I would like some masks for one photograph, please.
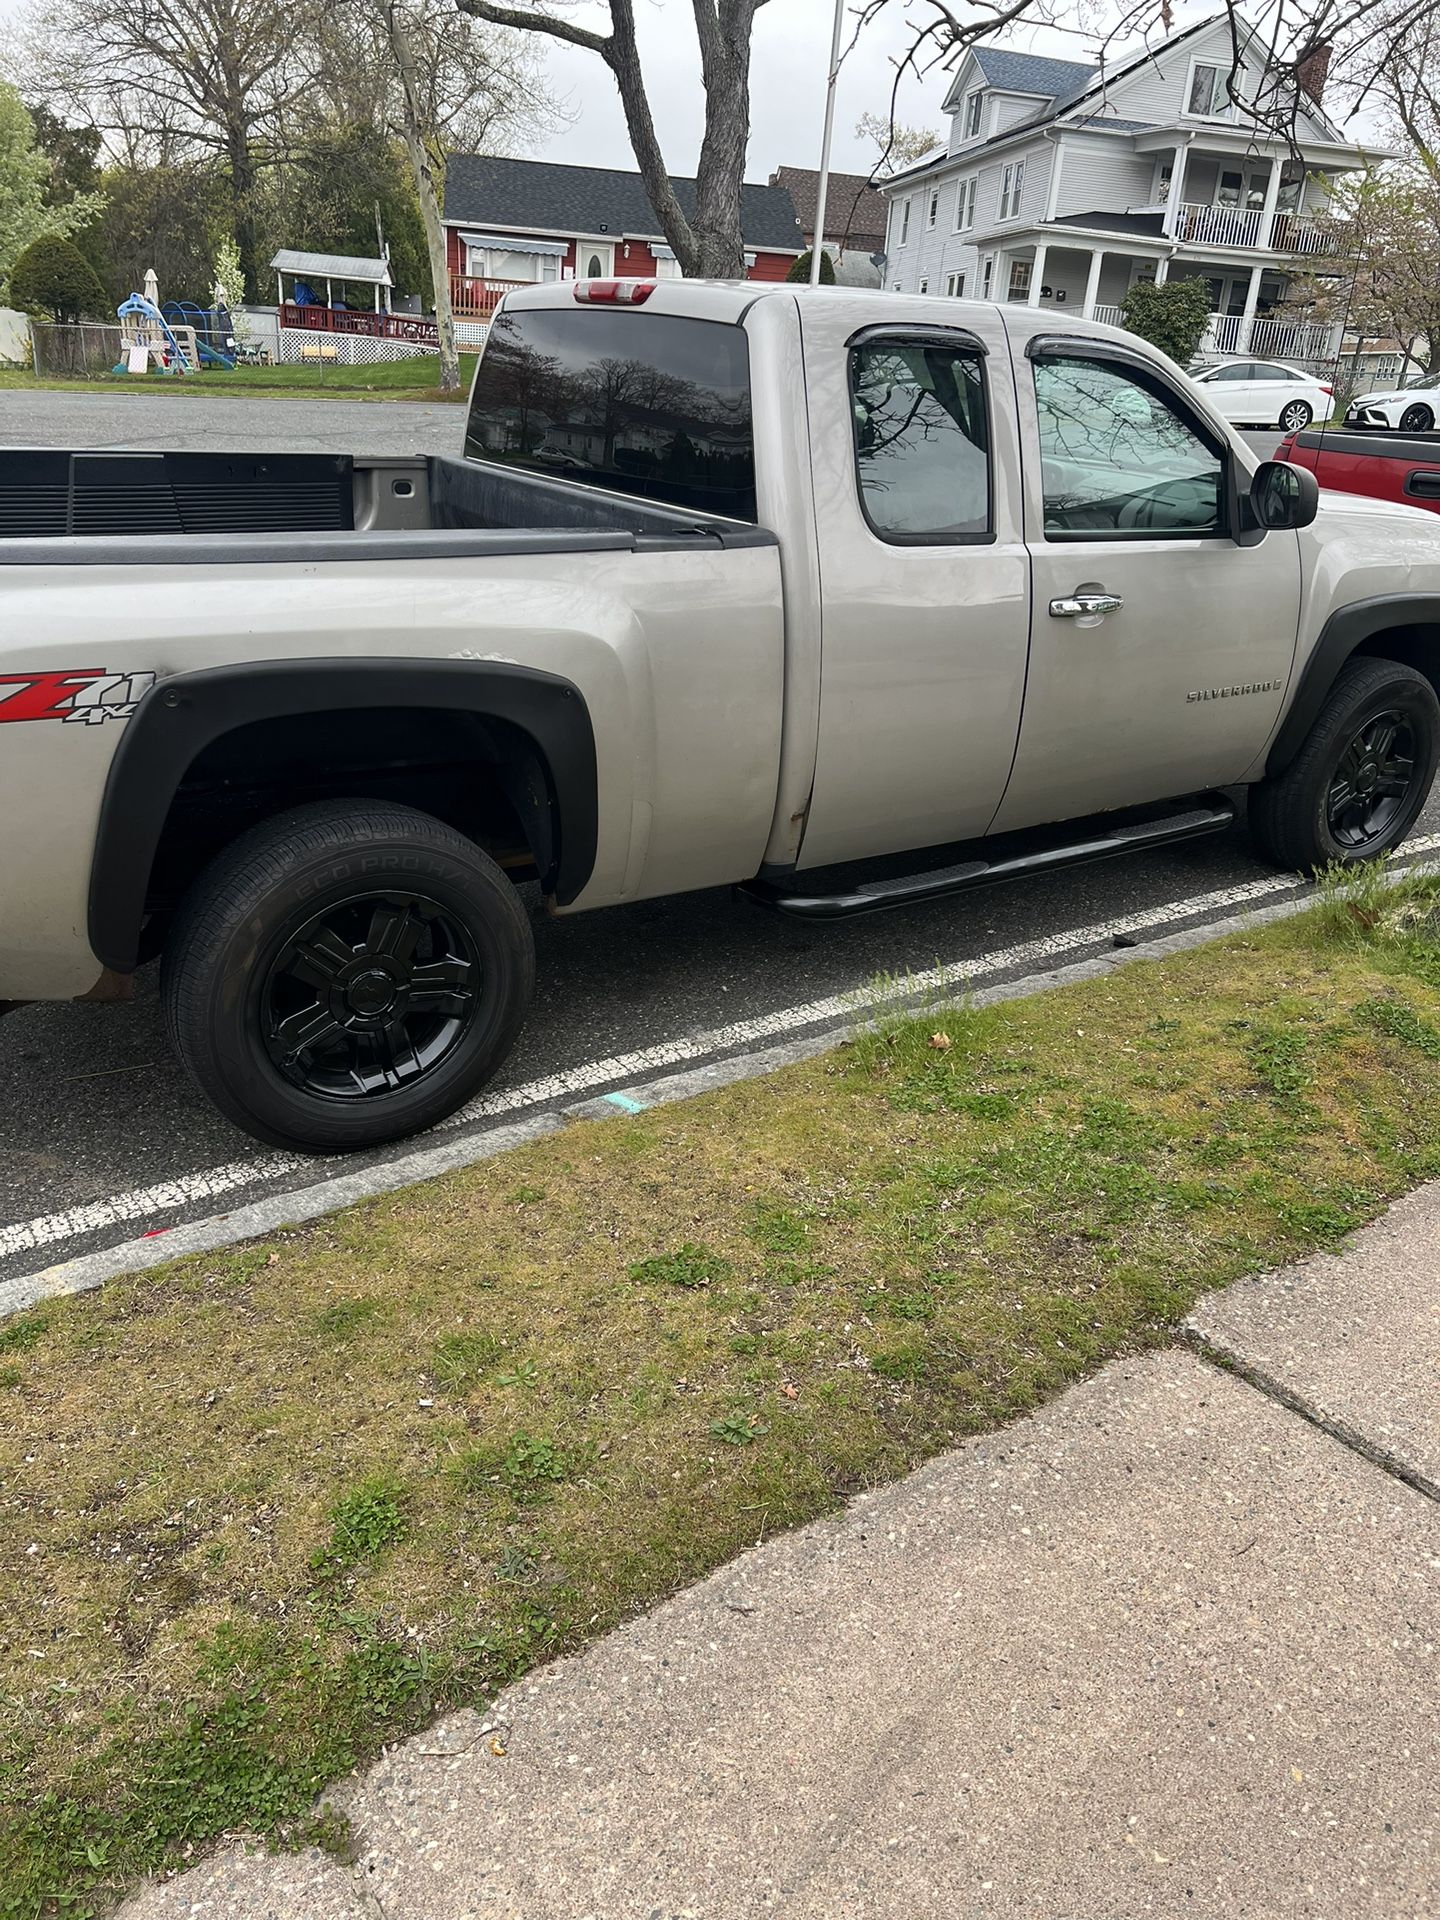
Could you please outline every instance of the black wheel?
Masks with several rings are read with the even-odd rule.
[[[1407,407],[1400,417],[1400,431],[1410,433],[1422,433],[1431,431],[1434,426],[1434,413],[1431,407],[1422,403],[1416,403]]]
[[[1298,432],[1308,426],[1313,416],[1313,410],[1309,404],[1302,400],[1295,400],[1286,405],[1280,416],[1279,425],[1285,432]]]
[[[458,1107],[495,1073],[519,1034],[533,985],[534,959],[530,922],[509,881],[489,857],[438,819],[402,806],[358,800],[298,808],[245,833],[203,872],[182,902],[165,949],[161,991],[171,1043],[200,1087],[226,1115],[259,1140],[312,1152],[342,1152],[373,1146],[428,1127]]]
[[[1333,863],[1349,864],[1382,856],[1401,842],[1426,802],[1440,754],[1440,703],[1430,682],[1411,667],[1369,657],[1346,664],[1299,752],[1283,773],[1252,788],[1249,805],[1250,826],[1261,850],[1280,865],[1307,871]]]

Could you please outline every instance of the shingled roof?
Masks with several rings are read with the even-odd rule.
[[[831,172],[828,185],[826,223],[828,236],[836,240],[847,230],[850,245],[860,247],[870,240],[882,245],[886,228],[886,203],[869,182],[869,175]],[[818,171],[782,165],[771,177],[770,186],[785,189],[792,201],[803,232],[808,234],[813,229],[818,195]]]
[[[662,230],[637,172],[457,153],[447,161],[444,219],[528,232],[663,239]],[[741,190],[742,235],[746,247],[799,253],[804,245],[792,199],[782,186],[745,183]],[[672,177],[671,184],[687,217],[694,217],[695,180]]]
[[[1098,69],[1092,64],[1032,55],[998,47],[976,46],[972,51],[988,85],[1001,90],[1041,96],[1054,99],[1071,93],[1095,76]]]

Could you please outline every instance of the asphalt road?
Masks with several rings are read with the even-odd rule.
[[[843,1017],[833,1005],[815,1014],[810,1003],[861,992],[879,975],[913,974],[942,963],[996,982],[1110,947],[1120,918],[1126,939],[1202,923],[1242,906],[1286,898],[1299,884],[1256,863],[1241,828],[1222,836],[862,922],[816,927],[776,918],[720,890],[559,920],[537,914],[538,994],[522,1043],[491,1092],[514,1111],[566,1103],[636,1078],[635,1063],[614,1058],[658,1047],[652,1066],[736,1053],[754,1037],[725,1030],[762,1018],[776,1035],[812,1031]],[[151,968],[132,1006],[39,1004],[0,1019],[0,1280],[277,1191],[307,1185],[338,1163],[271,1155],[225,1123],[192,1088],[165,1043]],[[452,446],[459,415],[451,408],[398,403],[177,399],[0,392],[0,443],[395,448]],[[1440,804],[1416,831],[1440,831]],[[345,1163],[347,1167],[392,1157],[404,1147]]]

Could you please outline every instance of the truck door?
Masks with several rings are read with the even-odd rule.
[[[1029,564],[1020,523],[1018,449],[1013,377],[999,313],[966,309],[964,325],[923,321],[856,328],[850,302],[839,312],[813,301],[802,306],[821,591],[822,665],[816,774],[799,863],[804,868],[983,834],[1002,795],[1014,753],[1025,677]]]
[[[1232,487],[1249,485],[1231,446],[1154,361],[1092,336],[1021,338],[1014,353],[1026,459],[1025,510],[1033,579],[1030,667],[1016,762],[994,826],[997,832],[1157,800],[1239,781],[1260,754],[1279,715],[1295,652],[1301,585],[1299,546],[1294,532],[1273,532],[1244,547],[1234,538]]]

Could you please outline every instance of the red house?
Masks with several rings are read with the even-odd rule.
[[[505,291],[514,286],[564,278],[680,278],[679,264],[664,238],[638,172],[456,154],[447,163],[444,214],[453,307],[457,320],[486,319]],[[746,183],[742,188],[742,225],[748,278],[782,281],[804,247],[794,204],[784,186]],[[686,215],[694,212],[694,179],[671,180]]]

